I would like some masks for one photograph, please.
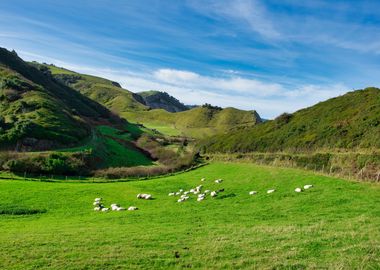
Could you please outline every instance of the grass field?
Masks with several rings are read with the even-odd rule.
[[[185,268],[200,269],[380,269],[380,185],[354,182],[321,176],[300,170],[257,166],[252,164],[214,163],[193,171],[169,177],[150,180],[118,183],[53,183],[0,180],[0,269],[180,269]],[[177,203],[176,198],[167,196],[169,192],[193,187],[200,184],[211,190],[225,188],[218,198],[198,202],[193,198],[183,203]],[[125,207],[133,205],[139,207],[138,211],[113,212],[105,213],[92,211],[94,197],[103,197],[105,204],[118,203]],[[155,200],[145,201],[136,199],[136,193],[152,193]],[[295,193],[293,188],[313,183],[314,188],[302,193]],[[249,190],[258,190],[257,196],[248,196]],[[212,181],[217,178],[223,178],[224,182],[218,185]],[[271,188],[277,189],[272,195],[264,192]],[[202,177],[206,178],[206,182],[199,182]]]

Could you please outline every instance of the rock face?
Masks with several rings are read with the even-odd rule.
[[[172,96],[165,92],[155,91],[145,91],[147,92],[142,92],[135,94],[137,95],[141,97],[142,98],[136,98],[135,96],[135,99],[147,106],[148,106],[152,109],[163,109],[169,112],[179,112],[188,110],[189,108],[178,100]]]

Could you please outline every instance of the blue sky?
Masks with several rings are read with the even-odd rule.
[[[256,0],[111,0],[70,0],[62,1],[32,0],[1,0],[0,5],[0,46],[16,50],[23,59],[51,63],[81,72],[101,76],[120,82],[125,88],[135,92],[152,89],[166,91],[188,104],[201,104],[206,102],[225,107],[231,106],[249,110],[256,109],[263,117],[272,118],[283,112],[291,112],[354,89],[380,85],[380,1],[373,0],[369,1],[273,0],[262,1]]]

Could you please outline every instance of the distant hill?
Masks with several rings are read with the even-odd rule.
[[[151,127],[165,128],[164,130],[170,128],[179,132],[179,134],[196,138],[201,138],[219,133],[224,133],[239,128],[251,127],[261,122],[261,118],[256,111],[245,111],[233,108],[227,108],[223,109],[218,107],[214,107],[209,105],[205,105],[181,112],[171,113],[161,109],[157,110],[144,111],[140,112],[128,112],[121,115],[133,121],[139,122]]]
[[[348,149],[365,148],[369,149],[374,148],[378,149],[380,146],[380,89],[376,88],[365,88],[367,89],[350,92],[342,96],[336,97],[320,103],[308,108],[300,110],[292,114],[282,114],[274,120],[264,122],[264,123],[245,130],[241,130],[222,135],[218,135],[209,140],[204,142],[203,147],[206,152],[245,152],[260,151],[264,152],[269,151],[300,151],[318,149],[328,149],[341,148]]]
[[[109,110],[92,100],[82,95],[76,91],[56,81],[50,76],[19,58],[16,54],[0,47],[0,147],[11,149],[47,149],[58,147],[74,145],[91,134],[91,124],[97,122],[116,123],[122,120],[114,116]]]
[[[178,100],[172,96],[165,92],[157,91],[155,91],[151,90],[153,91],[138,92],[140,93],[136,93],[141,96],[144,104],[152,109],[163,109],[169,112],[179,112],[188,110],[189,108]]]
[[[144,105],[144,101],[141,96],[133,93],[125,89],[121,88],[120,84],[116,82],[102,78],[94,76],[77,73],[63,68],[57,67],[53,65],[41,64],[34,62],[32,63],[41,69],[45,69],[46,72],[50,72],[55,79],[73,88],[89,98],[105,106],[112,111],[118,113],[133,110],[146,110],[150,108]]]

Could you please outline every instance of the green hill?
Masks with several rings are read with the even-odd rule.
[[[350,149],[363,148],[369,149],[373,148],[380,149],[380,89],[376,88],[365,88],[367,89],[350,92],[342,96],[336,97],[320,103],[308,108],[300,110],[292,114],[282,114],[274,120],[265,122],[263,124],[241,131],[241,130],[227,134],[216,136],[203,144],[204,150],[208,152],[223,152],[284,151],[288,150],[295,151],[299,151],[321,149],[325,148],[331,150],[338,148]]]
[[[89,98],[103,105],[114,112],[119,113],[132,110],[146,110],[149,108],[143,104],[143,100],[140,96],[122,88],[118,83],[102,78],[94,76],[77,73],[69,70],[52,65],[40,64],[34,62],[32,63],[47,72],[50,72],[55,79],[73,88]]]
[[[151,90],[153,91],[138,92],[140,93],[136,93],[141,96],[143,100],[145,105],[152,109],[163,109],[169,112],[179,112],[188,110],[189,108],[178,100],[172,96],[165,92],[157,91],[155,91]]]
[[[169,133],[171,135],[183,135],[196,138],[200,138],[213,135],[219,133],[223,133],[238,128],[253,126],[261,122],[260,116],[254,111],[245,111],[233,108],[223,108],[215,107],[208,105],[203,106],[194,108],[183,112],[171,113],[164,110],[154,110],[138,112],[127,112],[122,114],[124,117],[133,121],[139,122],[151,128],[155,128],[165,133]]]
[[[25,62],[14,53],[0,47],[0,147],[10,149],[16,148],[35,149],[48,149],[76,144],[91,134],[91,124],[98,121],[119,123],[121,120],[104,107],[74,90],[57,82],[51,77]]]

